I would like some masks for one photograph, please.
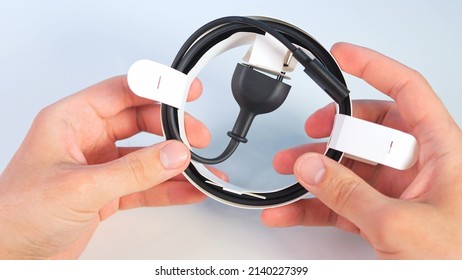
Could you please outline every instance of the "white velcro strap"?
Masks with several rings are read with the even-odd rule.
[[[329,140],[328,147],[339,151],[344,152],[345,156],[357,160],[371,164],[381,164],[401,170],[411,168],[417,160],[419,149],[417,141],[413,136],[404,132],[342,114],[336,114],[334,122],[334,126]]]
[[[137,95],[141,97],[157,101],[174,107],[180,109],[184,108],[189,90],[190,82],[187,75],[168,66],[147,59],[143,59],[136,62],[131,66],[128,72],[127,77],[128,84],[131,90]]]

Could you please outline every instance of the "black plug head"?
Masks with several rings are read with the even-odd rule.
[[[240,107],[240,112],[232,131],[228,132],[228,136],[240,142],[247,142],[246,135],[255,116],[259,114],[263,114],[271,112],[275,110],[281,106],[287,97],[290,90],[291,86],[279,80],[270,77],[248,66],[241,64],[237,64],[236,68],[233,75],[231,84],[233,95]]]

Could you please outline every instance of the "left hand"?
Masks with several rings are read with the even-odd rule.
[[[0,177],[0,258],[20,259],[25,258],[76,258],[80,255],[99,223],[120,209],[147,206],[160,206],[200,202],[206,197],[191,185],[179,174],[187,167],[190,158],[189,149],[179,141],[166,141],[147,148],[116,147],[117,140],[125,139],[142,131],[162,135],[159,117],[159,104],[136,96],[128,88],[125,75],[107,80],[66,98],[42,110],[37,116],[23,143]],[[187,115],[185,121],[189,142],[196,147],[204,147],[210,142],[210,135],[207,129],[201,122]],[[191,86],[188,100],[199,98],[202,87],[197,79]]]

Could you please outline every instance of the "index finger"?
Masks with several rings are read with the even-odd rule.
[[[152,104],[157,102],[147,99],[138,96],[132,92],[128,85],[126,75],[111,78],[89,87],[79,92],[74,98],[79,98],[83,97],[84,101],[91,105],[92,107],[101,118],[108,118],[114,116],[128,108]],[[191,84],[188,96],[186,101],[191,101],[196,99],[201,95],[202,89],[202,84],[197,78]]]
[[[425,126],[432,126],[437,125],[441,122],[441,118],[451,118],[446,109],[424,77],[414,70],[392,59],[370,49],[346,43],[337,43],[332,47],[331,52],[337,60],[341,68],[346,72],[362,79],[383,93],[391,97],[396,103],[399,111],[407,124],[414,128],[419,124],[425,122]]]

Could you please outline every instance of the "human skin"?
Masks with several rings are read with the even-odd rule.
[[[102,82],[61,100],[39,112],[22,144],[0,177],[0,259],[74,259],[80,255],[99,224],[120,209],[148,206],[161,206],[192,203],[201,201],[206,197],[186,181],[180,173],[187,167],[190,159],[189,149],[179,141],[164,141],[149,147],[118,147],[116,142],[143,131],[155,134],[162,135],[159,117],[159,104],[138,97],[129,90],[125,76],[120,76]],[[194,147],[205,147],[210,140],[210,134],[202,123],[186,114],[185,121],[188,140]],[[188,100],[194,100],[200,96],[202,85],[197,79],[191,86]]]
[[[263,211],[261,216],[264,223],[271,227],[304,226],[334,226],[350,232],[358,233],[368,241],[380,259],[433,259],[462,258],[462,141],[462,132],[426,80],[417,72],[373,50],[345,43],[336,43],[331,50],[343,71],[360,78],[390,97],[394,101],[358,101],[353,104],[354,116],[410,133],[417,138],[420,148],[418,161],[411,169],[400,171],[379,165],[375,166],[347,159],[340,164],[322,155],[326,144],[310,144],[283,151],[276,155],[273,162],[275,169],[284,174],[294,173],[298,180],[315,198],[302,200],[287,206]],[[330,104],[316,112],[308,118],[305,129],[312,138],[329,137],[335,112],[334,104]]]
[[[120,209],[147,206],[159,206],[199,202],[206,198],[178,174],[187,167],[190,159],[189,150],[179,141],[167,141],[146,148],[118,147],[116,142],[142,131],[161,134],[159,119],[152,117],[158,115],[159,106],[147,100],[136,97],[127,87],[125,77],[116,77],[89,88],[49,106],[39,113],[20,148],[0,177],[0,258],[20,259],[25,258],[78,258],[99,223]],[[311,144],[281,152],[274,158],[274,167],[281,173],[295,173],[298,181],[317,197],[262,212],[262,219],[268,226],[333,226],[359,234],[369,241],[379,258],[462,258],[462,204],[460,200],[462,189],[462,133],[424,78],[415,71],[372,50],[342,43],[334,46],[331,51],[344,71],[359,77],[391,97],[395,101],[360,101],[354,103],[355,116],[408,132],[416,137],[420,146],[419,160],[414,167],[405,171],[398,171],[382,166],[373,166],[350,160],[344,160],[341,165],[321,155],[325,145]],[[334,106],[329,105],[313,114],[307,121],[306,128],[311,137],[327,137],[330,132],[335,111]],[[205,147],[210,139],[207,129],[190,115],[185,119],[188,141],[195,147]],[[201,86],[197,80],[191,87],[189,100],[200,96]]]

